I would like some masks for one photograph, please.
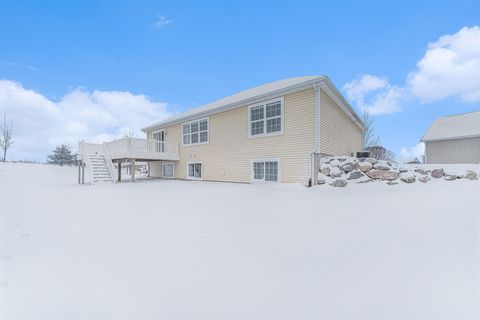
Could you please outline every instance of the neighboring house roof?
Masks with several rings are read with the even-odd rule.
[[[331,82],[326,76],[304,76],[302,77],[296,77],[277,81],[261,85],[241,92],[215,101],[210,103],[179,114],[157,123],[147,126],[141,130],[145,132],[149,130],[160,128],[169,125],[220,112],[239,107],[278,96],[306,89],[310,87],[315,83],[319,83],[323,89],[328,91],[343,107],[344,112],[363,130],[365,129],[360,118]]]
[[[463,138],[476,137],[480,137],[480,111],[471,112],[443,117],[436,119],[421,139],[422,142],[441,140],[447,140]]]

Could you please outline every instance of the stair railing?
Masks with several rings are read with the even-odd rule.
[[[113,183],[116,183],[115,172],[113,165],[108,148],[106,143],[105,142],[103,143],[104,159],[106,164],[109,170]]]
[[[90,178],[90,184],[94,184],[93,167],[88,156],[85,145],[85,141],[83,139],[79,144],[79,151],[81,155],[82,161],[83,162],[85,163],[89,172]]]

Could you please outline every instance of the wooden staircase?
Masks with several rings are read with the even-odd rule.
[[[90,154],[89,153],[88,158],[92,167],[92,169],[93,183],[104,182],[114,182],[114,178],[112,177],[104,156],[103,155],[95,154]]]

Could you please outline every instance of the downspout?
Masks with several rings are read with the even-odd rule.
[[[321,97],[320,82],[314,82],[313,86],[315,93],[315,106],[314,104],[315,112],[315,147],[311,154],[310,165],[311,180],[312,184],[316,184],[318,172],[318,166],[316,156],[318,154],[320,154],[320,119]]]

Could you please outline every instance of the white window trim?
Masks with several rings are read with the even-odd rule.
[[[281,181],[281,162],[279,158],[258,158],[260,159],[255,159],[251,160],[250,171],[251,175],[250,178],[251,183],[280,183]],[[278,164],[278,168],[277,181],[265,181],[265,176],[263,180],[254,179],[254,162],[277,162]]]
[[[264,101],[259,102],[248,106],[248,138],[251,139],[265,137],[276,136],[284,134],[284,122],[285,117],[284,110],[284,97],[282,96],[276,98]],[[277,132],[266,133],[267,128],[266,105],[270,103],[276,102],[280,100],[281,106],[281,130]],[[251,132],[251,109],[259,106],[263,106],[264,112],[264,133],[260,134],[252,135]]]
[[[203,162],[201,161],[188,161],[186,165],[186,179],[189,180],[194,180],[199,181],[203,180],[204,173],[204,169]],[[189,176],[189,165],[191,164],[200,164],[201,166],[201,176],[200,178],[192,177]]]
[[[166,179],[174,179],[175,177],[175,163],[171,162],[163,162],[162,165],[162,177]],[[165,173],[164,166],[168,164],[173,166],[173,175],[172,177],[168,177],[163,173]]]
[[[160,129],[156,130],[153,130],[152,133],[151,139],[155,139],[153,138],[155,133],[159,133],[163,131],[164,133],[164,140],[165,138],[165,129]]]
[[[210,138],[210,128],[209,117],[203,117],[205,118],[200,118],[186,122],[182,123],[181,126],[181,139],[182,147],[189,147],[209,144]],[[198,133],[199,137],[199,142],[196,143],[184,144],[183,136],[184,138],[183,126],[188,124],[189,125],[194,122],[198,122],[199,124],[199,129]],[[206,119],[207,123],[207,141],[205,142],[200,142],[200,121],[201,121]],[[191,131],[190,133],[190,142],[191,140]]]

